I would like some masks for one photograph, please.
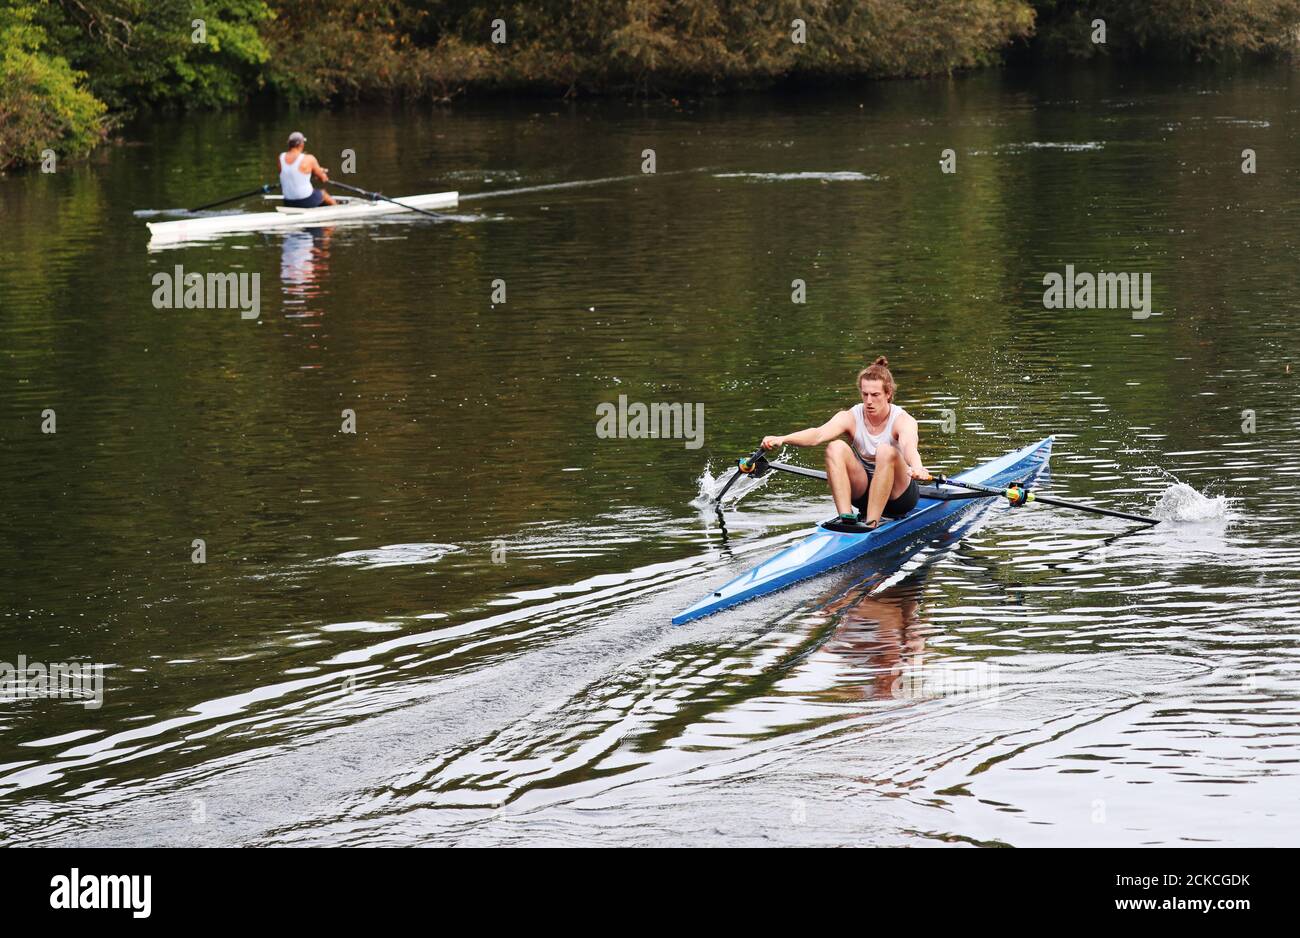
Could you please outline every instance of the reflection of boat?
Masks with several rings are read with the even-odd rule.
[[[274,211],[212,215],[174,221],[147,223],[152,243],[195,240],[227,233],[307,226],[344,221],[364,221],[371,218],[406,212],[413,209],[426,211],[453,208],[458,204],[458,191],[445,192],[403,197],[397,200],[373,200],[361,198],[337,197],[337,205],[312,208],[297,208],[277,206]],[[277,201],[279,197],[266,197]]]
[[[834,530],[827,521],[805,539],[725,584],[675,617],[672,624],[682,624],[789,586],[913,536],[935,529],[969,511],[977,502],[987,504],[990,498],[970,498],[974,492],[961,490],[963,483],[989,487],[987,491],[1002,495],[991,487],[1023,482],[1027,485],[1037,477],[1049,459],[1053,437],[1048,438],[968,470],[945,481],[944,485],[924,488],[916,507],[904,517],[890,521],[873,530]]]

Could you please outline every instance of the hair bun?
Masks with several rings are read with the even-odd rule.
[[[882,356],[877,357],[873,363],[873,365],[877,365],[881,366],[888,367],[889,363],[886,357],[882,355]]]

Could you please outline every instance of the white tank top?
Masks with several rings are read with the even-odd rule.
[[[891,404],[890,413],[881,431],[877,434],[870,433],[865,419],[863,404],[857,404],[851,409],[855,422],[855,431],[853,437],[854,446],[860,455],[866,458],[874,458],[878,446],[882,443],[892,440],[894,423],[899,415],[907,413],[900,406]]]
[[[298,200],[310,197],[313,190],[310,174],[301,172],[298,165],[302,157],[301,152],[291,164],[285,161],[286,153],[281,153],[279,159],[281,168],[280,175],[280,183],[282,195],[286,199]]]

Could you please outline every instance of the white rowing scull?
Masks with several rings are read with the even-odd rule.
[[[457,207],[459,192],[450,191],[389,199],[381,196],[376,200],[365,198],[338,197],[338,205],[309,208],[293,208],[280,205],[273,211],[222,214],[189,218],[175,221],[147,223],[152,243],[198,240],[217,235],[229,233],[309,226],[342,221],[364,221],[372,218],[407,212],[426,212]]]

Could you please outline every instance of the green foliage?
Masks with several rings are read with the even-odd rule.
[[[763,86],[790,76],[816,77],[929,75],[996,61],[1002,46],[1031,32],[1034,12],[1026,0],[958,0],[941,6],[930,0],[779,0],[763,4],[725,0],[546,0],[490,5],[452,0],[415,5],[359,0],[322,0],[310,7],[284,5],[268,37],[281,64],[268,70],[271,85],[288,96],[318,100],[372,94],[447,94],[466,87],[585,89],[594,91]],[[494,19],[506,23],[507,43],[491,42]],[[792,41],[795,19],[804,21],[805,43]]]
[[[204,107],[236,103],[260,85],[260,67],[269,55],[260,30],[273,13],[263,0],[65,0],[40,4],[45,28],[71,63],[88,74],[91,90],[115,110],[127,110],[140,105],[173,104]],[[202,35],[195,21],[202,21]]]
[[[1128,57],[1152,55],[1168,59],[1229,59],[1251,54],[1294,53],[1300,28],[1300,0],[1098,0],[1035,0],[1039,21],[1037,51],[1040,56],[1057,59],[1065,55],[1083,58],[1106,54]],[[1099,18],[1106,22],[1106,44],[1092,42],[1092,22]]]
[[[10,3],[0,7],[0,171],[18,164],[39,162],[43,149],[52,148],[60,158],[82,156],[102,139],[106,129],[105,106],[86,90],[82,83],[85,75],[73,69],[63,57],[46,50],[47,37],[36,21],[37,3]]]
[[[0,0],[0,47],[5,69],[0,95],[0,154],[10,163],[42,140],[56,139],[73,152],[83,151],[104,133],[104,102],[112,114],[152,105],[223,106],[266,88],[283,99],[311,102],[378,97],[448,98],[471,89],[528,89],[550,93],[699,90],[764,87],[786,80],[814,81],[934,75],[999,62],[1012,44],[1029,44],[1042,58],[1111,55],[1211,58],[1294,52],[1300,23],[1300,0],[769,0],[522,0],[486,3],[479,0],[5,0]],[[1092,22],[1106,20],[1107,45],[1091,42]],[[507,42],[492,42],[495,21],[505,22]],[[202,19],[206,34],[199,43],[194,21]],[[806,41],[794,42],[797,20]]]
[[[265,26],[267,41],[274,53],[265,70],[267,85],[279,95],[293,101],[323,102],[336,98],[406,95],[424,97],[445,97],[453,86],[485,78],[488,57],[448,34],[424,46],[412,40],[421,33],[430,11],[400,3],[375,0],[321,0],[311,5],[280,4],[276,17]]]

